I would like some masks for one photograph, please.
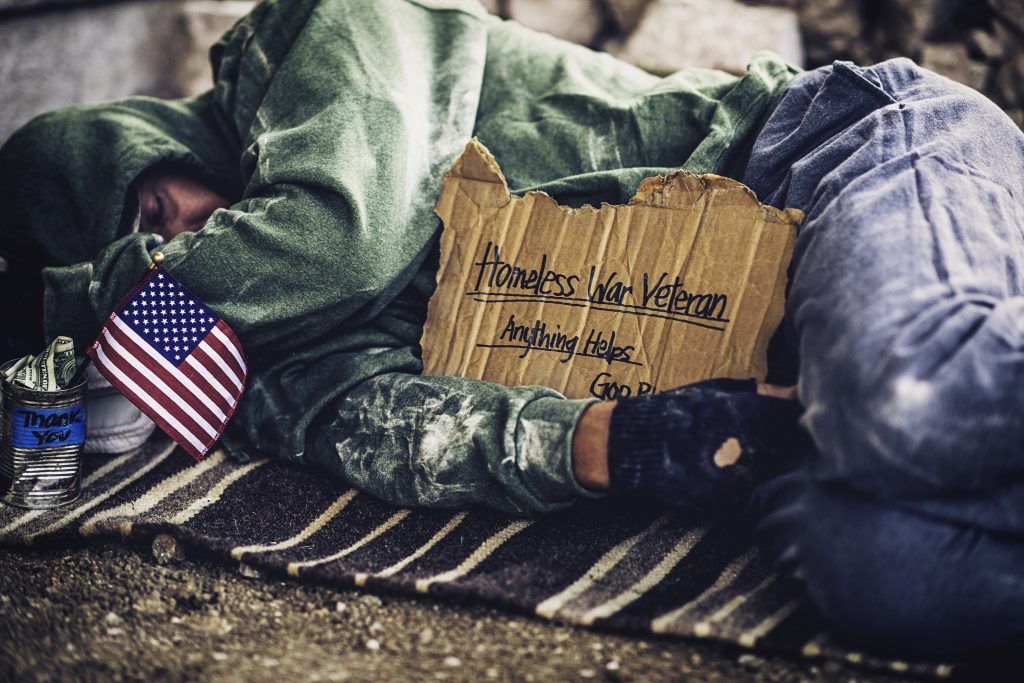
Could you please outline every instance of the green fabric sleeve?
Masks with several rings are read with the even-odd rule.
[[[180,234],[161,248],[167,258],[165,267],[233,327],[249,354],[282,354],[321,336],[344,320],[354,327],[371,318],[403,289],[418,269],[438,223],[432,212],[440,177],[473,133],[487,33],[480,18],[464,10],[438,11],[400,0],[364,0],[341,3],[271,4],[251,21],[290,26],[284,33],[244,25],[229,34],[222,49],[216,102],[225,125],[241,144],[240,166],[245,180],[244,199],[228,209],[216,211],[201,232]],[[91,342],[108,313],[145,270],[153,240],[145,236],[132,236],[106,247],[92,263],[48,270],[47,333],[71,333],[79,344]],[[311,6],[301,27],[294,25],[306,6]],[[268,55],[283,55],[280,64],[267,62]]]
[[[158,249],[164,240],[159,236],[152,234],[132,234],[118,240],[103,250],[97,260],[66,266],[44,268],[42,272],[45,287],[44,300],[44,330],[48,340],[62,334],[74,337],[76,349],[80,355],[87,346],[93,342],[106,318],[123,296],[134,287],[145,274],[151,261],[150,251]]]
[[[601,497],[577,483],[572,467],[571,444],[580,415],[594,400],[566,400],[552,390],[540,387],[503,387],[488,382],[452,377],[427,377],[401,373],[386,373],[366,379],[329,406],[310,430],[312,437],[304,461],[393,504],[438,507],[481,505],[517,514],[549,512],[566,507],[580,497]]]
[[[183,160],[214,177],[229,176],[239,202],[214,214],[201,232],[180,234],[165,244],[153,235],[117,236],[109,225],[85,246],[46,254],[46,334],[71,334],[80,348],[92,342],[110,311],[144,273],[154,248],[166,253],[166,268],[234,328],[249,356],[249,384],[230,427],[266,453],[307,460],[307,428],[326,407],[378,375],[421,372],[418,342],[427,301],[434,287],[437,220],[432,211],[446,170],[472,136],[477,134],[495,155],[514,190],[541,189],[570,204],[627,201],[642,178],[684,166],[696,172],[738,173],[749,145],[795,70],[773,56],[758,56],[745,76],[693,69],[660,79],[610,57],[487,17],[474,0],[264,0],[212,49],[215,88],[199,98],[168,103],[138,98],[78,111],[75,146],[83,145],[61,184],[98,177],[129,154],[134,162],[120,170],[138,174],[146,161]],[[42,127],[20,153],[0,154],[0,171],[8,161],[11,174],[55,137]],[[537,409],[560,417],[564,448],[577,415],[553,406],[553,393],[532,388]],[[490,422],[486,448],[513,448],[518,420]],[[70,195],[55,183],[46,193],[69,206],[93,208],[88,199],[98,180]],[[68,234],[67,221],[53,221],[31,247],[42,252]],[[566,483],[565,448],[541,459],[559,475],[552,492]],[[9,229],[10,236],[42,228],[43,209]],[[547,486],[542,476],[522,479],[538,497]],[[513,395],[520,390],[489,386],[482,394]],[[60,214],[85,220],[92,211],[69,210]],[[20,201],[0,186],[0,200]],[[126,189],[131,175],[113,184]],[[47,121],[58,128],[60,113]]]

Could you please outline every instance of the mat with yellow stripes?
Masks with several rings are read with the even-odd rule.
[[[950,666],[887,660],[843,648],[828,632],[799,590],[770,572],[751,545],[748,531],[737,525],[695,526],[682,519],[654,512],[626,515],[599,501],[585,501],[564,512],[532,520],[515,519],[487,510],[451,511],[396,508],[364,494],[340,486],[311,471],[268,460],[239,464],[217,450],[198,463],[159,434],[139,450],[118,456],[86,456],[81,499],[70,505],[53,511],[26,511],[0,504],[0,543],[14,545],[51,545],[88,538],[119,536],[143,538],[166,532],[217,557],[255,567],[268,574],[286,574],[306,581],[478,601],[566,622],[630,631],[716,639],[755,649],[837,659],[871,667],[946,677],[953,672]]]

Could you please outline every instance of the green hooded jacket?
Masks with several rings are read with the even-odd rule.
[[[307,427],[328,402],[382,372],[420,372],[418,340],[428,298],[434,286],[438,221],[432,212],[444,172],[474,134],[493,152],[514,191],[541,189],[570,204],[627,201],[642,178],[680,167],[738,177],[754,135],[796,70],[771,55],[757,56],[744,76],[692,69],[661,79],[613,58],[490,17],[472,0],[266,0],[240,21],[210,50],[216,86],[196,98],[168,101],[142,97],[57,110],[29,122],[0,149],[0,256],[29,266],[44,267],[46,335],[71,334],[80,350],[93,342],[110,311],[143,275],[157,247],[166,255],[165,267],[233,327],[247,352],[251,376],[231,428],[264,451],[295,458],[305,451]],[[187,164],[236,204],[215,212],[201,232],[180,234],[165,244],[154,234],[120,234],[126,192],[140,171],[165,160]]]

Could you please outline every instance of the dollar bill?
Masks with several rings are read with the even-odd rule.
[[[37,391],[55,391],[65,389],[69,386],[77,370],[75,359],[73,339],[65,336],[57,336],[43,353],[34,356],[30,355],[23,357],[4,373],[4,379],[12,384]]]
[[[34,359],[35,356],[29,355],[22,358],[9,368],[3,372],[3,379],[6,381],[11,381],[15,374]]]

